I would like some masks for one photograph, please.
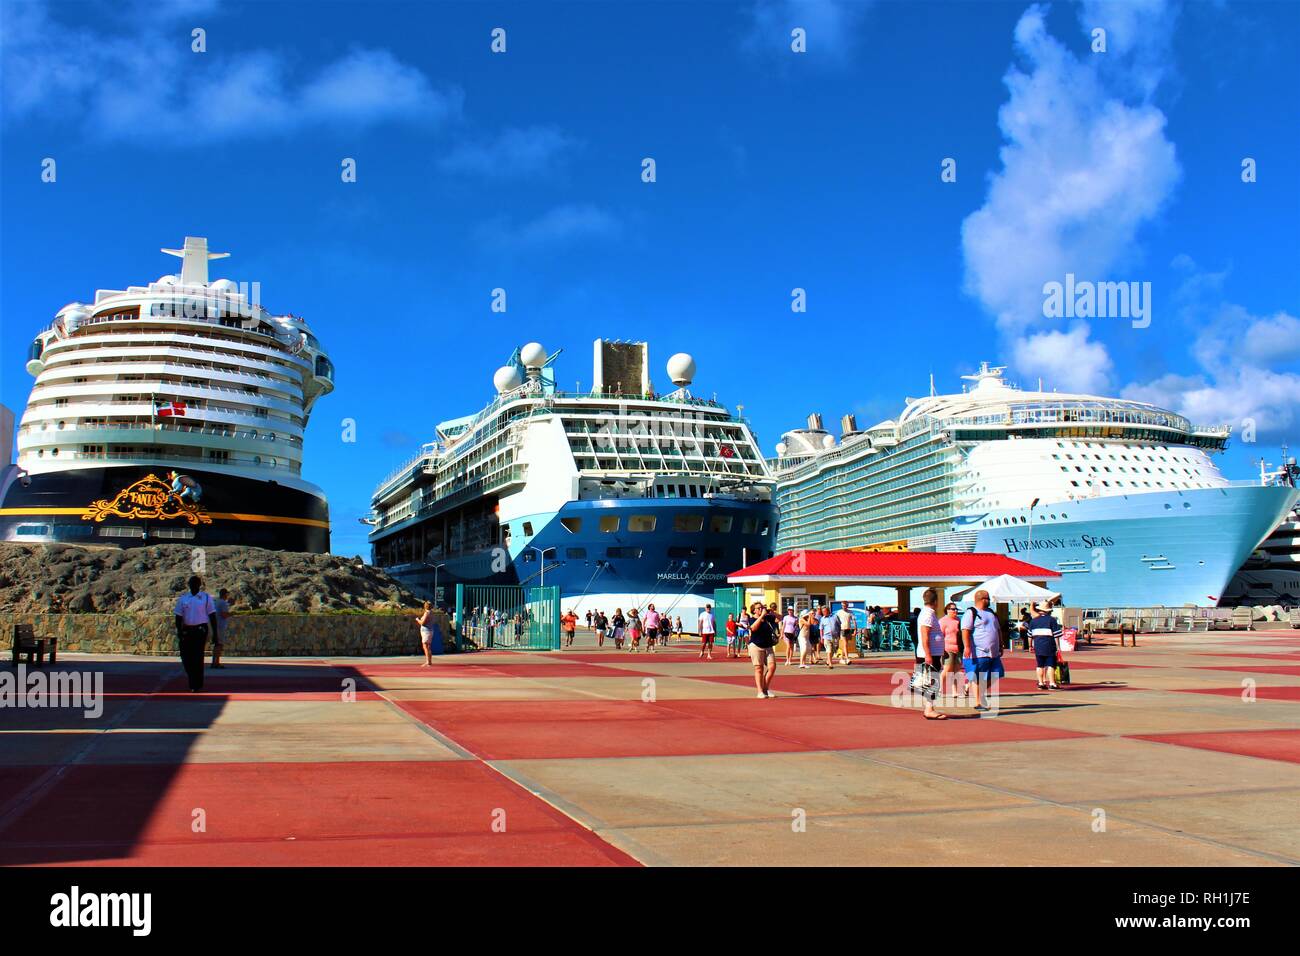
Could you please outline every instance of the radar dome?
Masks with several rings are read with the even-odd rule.
[[[530,342],[522,347],[520,351],[520,359],[525,366],[529,368],[540,368],[545,364],[547,357],[546,351],[540,343],[534,342]]]
[[[498,393],[504,393],[518,387],[522,382],[522,378],[517,367],[510,365],[499,368],[495,373],[493,379],[494,385]]]
[[[787,450],[787,445],[783,442],[776,444],[776,452],[779,457],[785,457]]]
[[[821,443],[824,448],[832,448],[835,444],[834,436],[827,434],[821,439]]]
[[[238,286],[232,279],[224,278],[215,281],[210,284],[210,289],[215,292],[226,293],[233,293],[237,291]]]
[[[173,286],[176,284],[177,278],[174,274],[168,274],[160,277],[156,282],[157,285],[164,286]]]
[[[677,353],[670,357],[667,363],[667,371],[670,379],[676,386],[687,386],[692,382],[696,371],[696,364],[692,356],[686,353]]]

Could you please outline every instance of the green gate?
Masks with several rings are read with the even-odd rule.
[[[714,590],[714,612],[718,633],[722,634],[725,630],[724,625],[730,614],[739,617],[744,601],[744,587],[727,587]]]
[[[469,585],[457,584],[456,592],[457,648],[466,651],[471,645],[480,649],[511,649],[535,651],[559,650],[560,646],[560,596],[558,587],[525,587],[518,585]]]

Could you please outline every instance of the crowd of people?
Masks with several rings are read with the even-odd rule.
[[[659,645],[667,645],[674,636],[680,641],[685,634],[681,615],[664,614],[657,610],[654,603],[648,603],[644,615],[634,606],[625,614],[621,607],[615,609],[612,616],[599,609],[587,610],[586,615],[587,627],[594,632],[598,647],[604,647],[607,637],[616,649],[627,649],[632,652],[641,650],[641,641],[645,641],[645,652],[653,653]],[[572,631],[565,625],[565,646],[572,646]],[[574,630],[578,619],[571,608],[565,618],[572,617]]]

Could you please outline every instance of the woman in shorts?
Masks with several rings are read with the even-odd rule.
[[[611,619],[613,640],[616,649],[622,650],[626,633],[626,619],[623,614],[621,608],[616,608],[613,618]]]
[[[799,668],[807,669],[809,665],[807,661],[809,653],[815,653],[815,646],[818,630],[817,622],[813,611],[809,610],[799,617],[798,628]]]
[[[629,610],[627,626],[627,634],[630,644],[629,651],[634,652],[638,650],[643,628],[643,624],[637,608],[633,608]]]
[[[607,634],[609,622],[601,610],[596,610],[593,616],[593,623],[598,643],[598,647],[603,647],[603,643]]]
[[[944,649],[941,668],[941,692],[946,696],[957,697],[958,675],[964,673],[962,665],[962,641],[960,631],[959,609],[955,603],[949,602],[945,608],[944,616],[938,621],[944,638]]]
[[[420,634],[422,649],[426,660],[421,666],[432,666],[431,646],[433,639],[434,617],[433,604],[426,600],[423,604],[423,612],[417,619]]]

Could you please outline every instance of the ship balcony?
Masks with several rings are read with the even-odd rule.
[[[527,482],[527,465],[513,465],[487,477],[452,486],[449,490],[430,500],[424,497],[417,499],[418,504],[413,508],[405,507],[398,509],[402,513],[396,516],[382,515],[369,535],[370,539],[405,522],[426,518],[451,509],[489,493],[502,493],[522,487]],[[376,498],[376,508],[381,507]]]
[[[51,454],[43,455],[44,448],[33,451],[25,451],[20,455],[19,464],[39,470],[64,466],[76,462],[110,462],[138,464],[166,463],[170,468],[184,466],[207,469],[233,468],[268,472],[272,478],[279,473],[297,475],[301,472],[300,463],[281,457],[266,457],[258,455],[240,455],[223,453],[217,457],[207,457],[196,454],[191,454],[153,449],[130,452],[102,451],[71,451],[56,453],[58,449],[51,450]]]
[[[302,438],[244,430],[185,424],[143,423],[82,423],[63,428],[37,429],[26,426],[18,431],[18,446],[24,450],[86,444],[105,445],[177,445],[211,449],[226,449],[247,452],[254,456],[301,460]]]

